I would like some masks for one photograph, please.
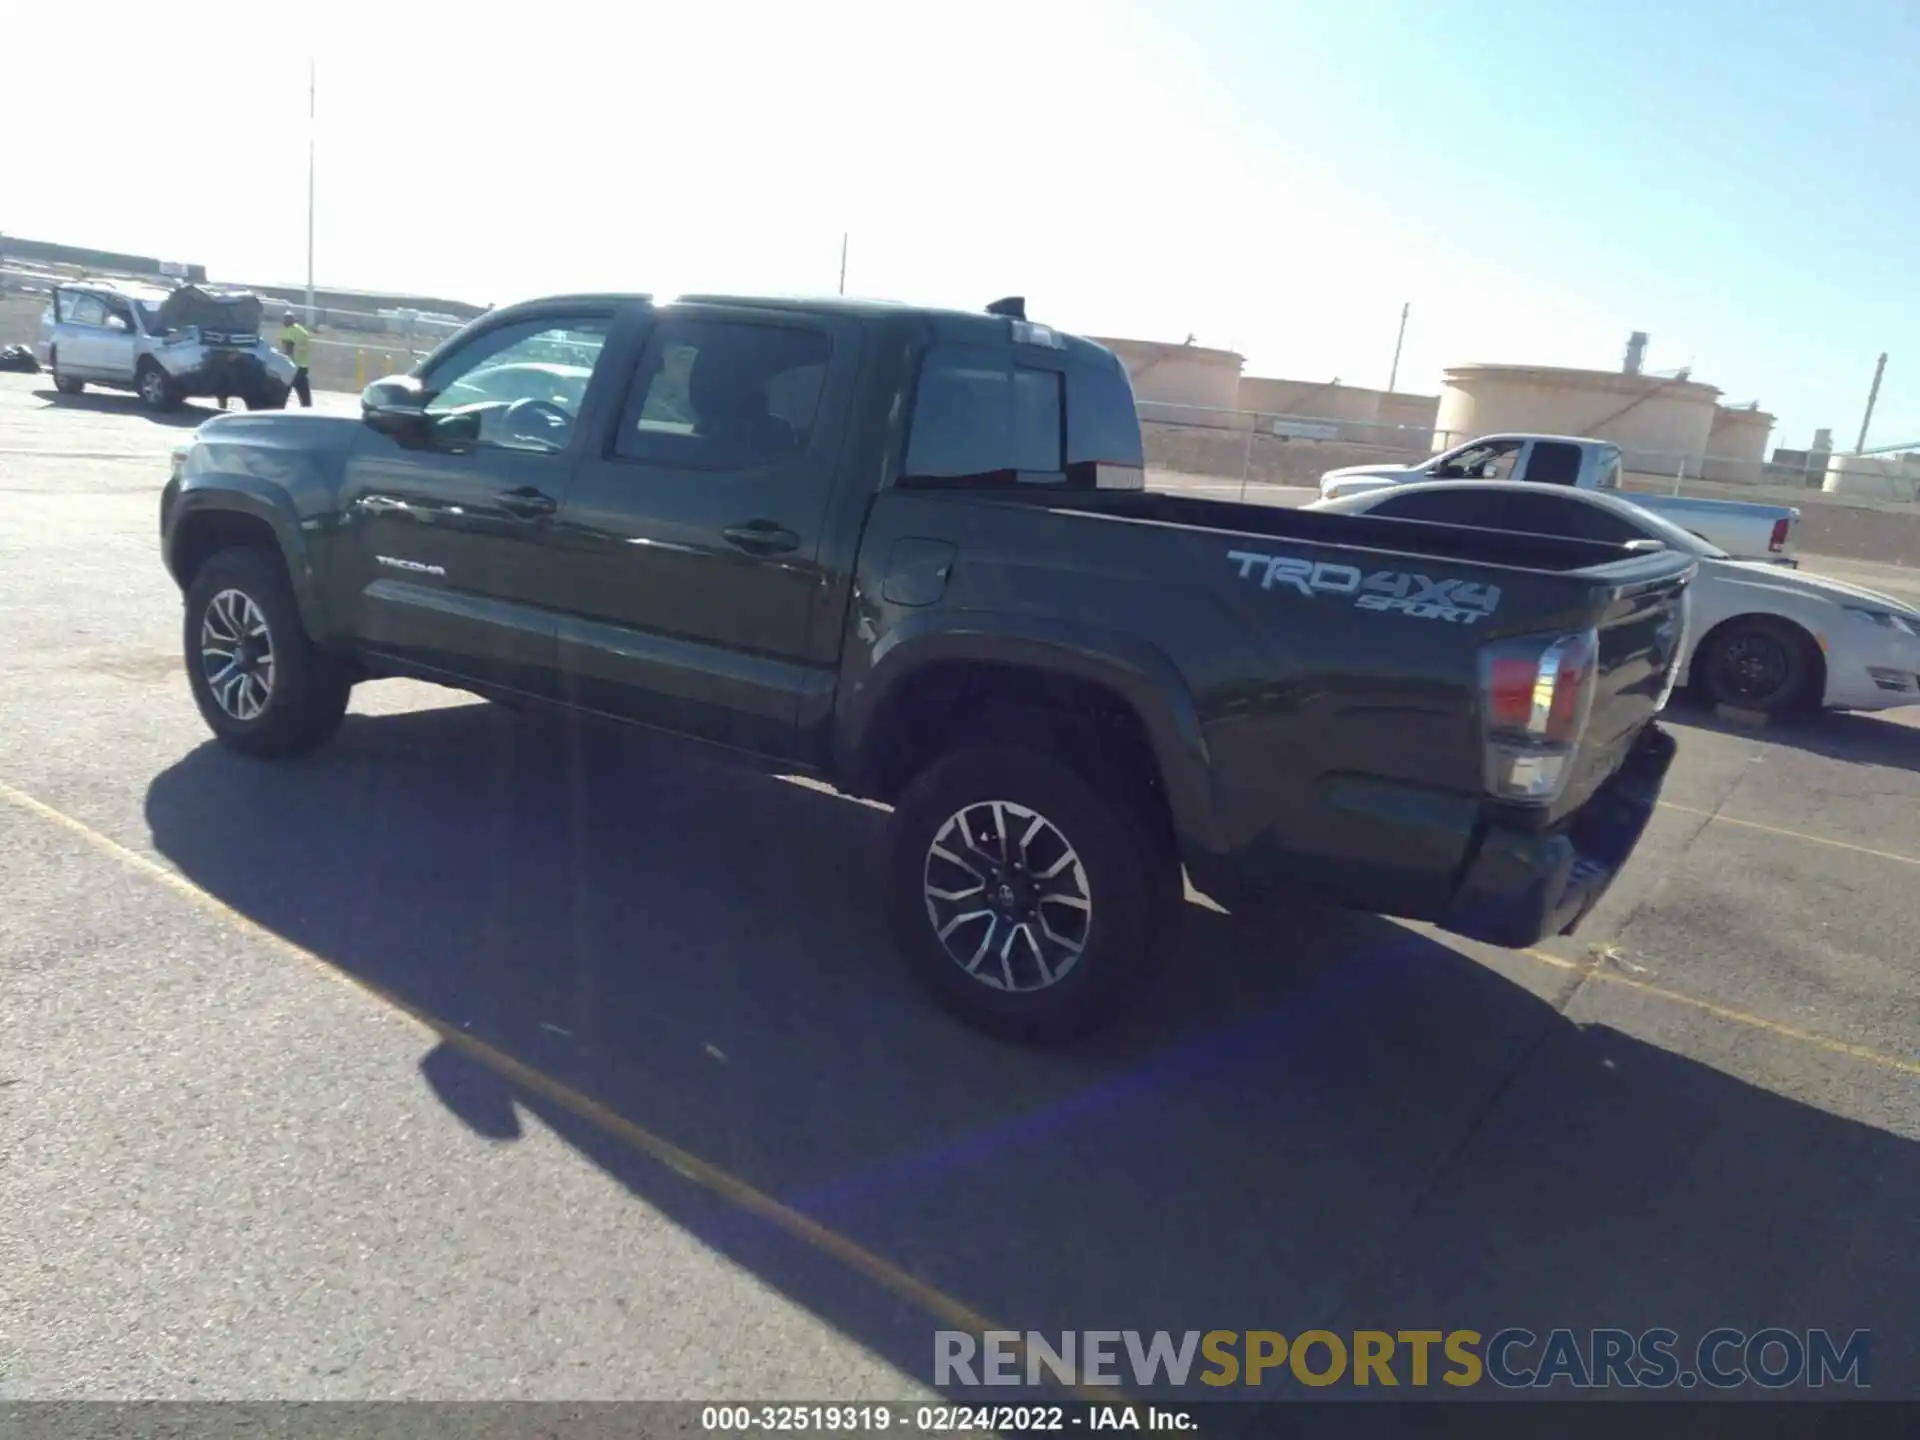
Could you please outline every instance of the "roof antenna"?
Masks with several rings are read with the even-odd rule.
[[[1026,317],[1025,300],[1024,296],[1011,296],[994,301],[986,307],[986,313],[1024,321]]]

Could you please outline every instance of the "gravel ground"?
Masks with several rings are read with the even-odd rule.
[[[186,432],[114,400],[53,406],[32,377],[5,377],[0,394],[0,1056],[0,1398],[839,1398],[925,1394],[935,1328],[959,1306],[1017,1328],[1672,1327],[1691,1341],[1713,1326],[1871,1329],[1875,1394],[1920,1397],[1920,984],[1912,964],[1913,881],[1920,862],[1920,733],[1900,714],[1752,735],[1676,712],[1682,754],[1645,845],[1587,929],[1532,956],[1481,948],[1371,918],[1307,912],[1278,927],[1193,908],[1181,972],[1156,1001],[1093,1045],[1042,1055],[987,1043],[927,1007],[893,962],[869,890],[885,817],[816,789],[718,769],[659,743],[526,720],[409,682],[365,686],[338,742],[303,764],[249,764],[208,743],[177,666],[179,603],[155,556],[155,507],[167,446]]]

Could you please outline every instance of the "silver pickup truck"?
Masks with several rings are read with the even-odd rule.
[[[171,410],[188,398],[241,399],[249,409],[284,408],[296,369],[289,357],[275,352],[261,334],[262,303],[249,291],[184,284],[170,288],[91,278],[55,287],[41,321],[35,354],[62,394],[79,394],[89,384],[135,392],[151,410]]]
[[[1800,514],[1797,508],[1756,502],[1698,499],[1621,490],[1623,454],[1613,443],[1587,438],[1523,434],[1503,434],[1478,438],[1416,465],[1362,465],[1327,471],[1319,485],[1322,500],[1343,498],[1386,486],[1430,480],[1501,479],[1568,485],[1578,489],[1615,491],[1632,503],[1660,516],[1740,559],[1790,563]]]

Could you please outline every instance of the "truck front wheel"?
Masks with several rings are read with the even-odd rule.
[[[918,979],[943,1003],[976,1027],[1009,1039],[1057,1043],[1090,1033],[1143,993],[1172,938],[1169,922],[1181,897],[1180,870],[1172,851],[1129,797],[1106,793],[1070,766],[1035,750],[991,744],[952,752],[915,779],[896,805],[888,879],[890,916],[898,943]]]
[[[351,678],[336,659],[315,647],[306,632],[280,556],[256,547],[233,547],[214,554],[199,568],[187,590],[184,625],[184,658],[194,699],[206,723],[220,741],[241,752],[261,756],[291,755],[310,750],[327,740],[341,725],[350,698]]]
[[[175,384],[159,364],[149,358],[141,362],[136,378],[136,389],[142,403],[152,411],[167,412],[177,408],[181,401]]]

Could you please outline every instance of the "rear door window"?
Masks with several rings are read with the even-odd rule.
[[[105,306],[98,296],[80,294],[72,297],[71,310],[67,318],[70,323],[87,326],[103,326],[105,321]]]
[[[1415,487],[1385,499],[1367,512],[1374,515],[1491,529],[1510,528],[1505,511],[1506,494],[1500,492],[1475,490],[1466,491],[1426,490]]]
[[[1572,496],[1515,493],[1506,497],[1507,528],[1525,532],[1620,544],[1647,537],[1645,533],[1625,519],[1597,505],[1587,503]]]
[[[1579,481],[1582,453],[1579,447],[1561,442],[1536,441],[1526,464],[1524,478],[1532,483],[1575,485]]]
[[[1057,483],[1064,476],[1064,381],[1060,371],[1019,365],[1008,351],[985,345],[947,344],[933,347],[923,365],[910,427],[905,472],[908,479],[928,481],[1004,478]]]

